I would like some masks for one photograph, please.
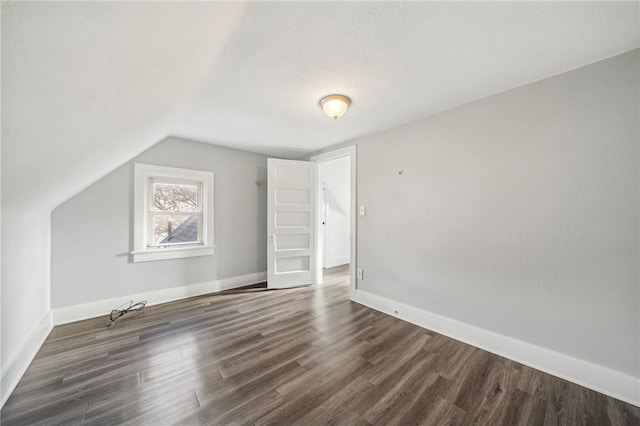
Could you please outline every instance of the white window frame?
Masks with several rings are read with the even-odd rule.
[[[136,163],[134,173],[134,249],[132,253],[134,263],[141,262],[183,258],[200,256],[213,255],[215,246],[213,242],[214,180],[214,174],[209,172]],[[153,181],[158,181],[170,183],[185,183],[198,185],[199,189],[198,210],[199,233],[197,242],[165,245],[150,245],[151,227],[151,217],[158,213],[151,210],[153,193],[152,188]]]

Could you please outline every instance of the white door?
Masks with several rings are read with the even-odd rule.
[[[271,289],[292,287],[313,284],[315,279],[316,257],[315,227],[316,201],[316,163],[310,162],[275,159],[268,159],[268,224],[267,228],[269,237],[268,246],[267,286]]]

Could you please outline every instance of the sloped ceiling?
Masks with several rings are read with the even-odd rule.
[[[16,203],[35,199],[50,208],[168,135],[172,135],[274,155],[294,158],[331,145],[411,121],[448,108],[591,63],[640,46],[638,2],[496,3],[419,2],[403,3],[343,2],[260,3],[150,2],[88,2],[66,3],[11,2],[2,4],[2,154],[3,202]],[[334,91],[350,95],[354,103],[345,117],[335,122],[324,116],[318,106],[319,98]]]

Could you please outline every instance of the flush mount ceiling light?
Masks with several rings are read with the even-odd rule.
[[[346,96],[338,94],[333,94],[324,97],[320,101],[320,105],[324,112],[330,117],[334,119],[337,119],[343,116],[346,112],[352,101]]]

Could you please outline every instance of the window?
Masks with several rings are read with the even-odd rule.
[[[142,164],[135,164],[134,191],[134,242],[133,261],[138,262],[209,255],[214,253],[213,236],[213,173],[207,172]]]

